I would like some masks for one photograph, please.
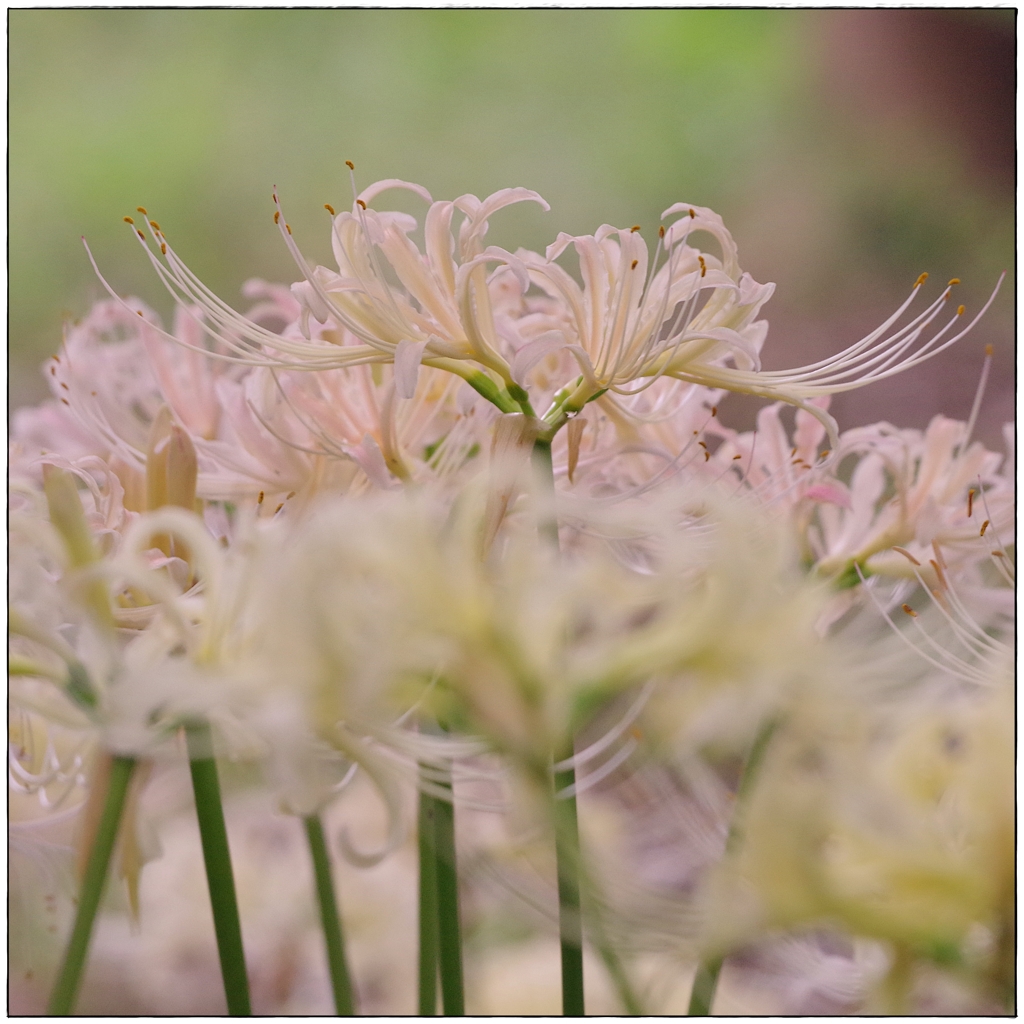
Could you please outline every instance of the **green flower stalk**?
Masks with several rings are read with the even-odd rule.
[[[211,729],[205,722],[195,722],[185,728],[199,826],[228,1012],[232,1016],[251,1016],[248,984],[234,881],[215,759],[213,755]]]
[[[320,816],[314,814],[303,818],[304,827],[313,862],[321,921],[326,945],[328,965],[337,1016],[355,1016],[353,991],[346,960],[344,942],[331,871],[329,853]]]
[[[94,922],[102,894],[130,783],[136,764],[135,758],[115,757],[112,763],[108,786],[107,796],[82,883],[74,925],[61,968],[47,1008],[47,1015],[54,1016],[70,1015],[73,1010],[83,971]]]

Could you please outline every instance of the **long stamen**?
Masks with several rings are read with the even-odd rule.
[[[978,417],[985,391],[994,353],[993,346],[990,344],[985,346],[985,357],[978,385],[965,431],[964,437],[959,447],[959,451],[966,451]]]

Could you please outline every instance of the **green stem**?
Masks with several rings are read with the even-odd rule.
[[[569,767],[554,774],[556,831],[555,840],[558,887],[563,1016],[584,1017],[584,1001],[582,927],[579,872],[580,862],[580,849],[576,798],[559,799],[557,794],[567,787],[575,784],[575,768]]]
[[[582,928],[580,889],[580,849],[576,793],[565,799],[559,799],[557,793],[575,784],[575,771],[571,766],[554,774],[556,867],[558,884],[563,1016],[584,1016],[584,998]],[[550,440],[539,439],[534,443],[532,457],[538,474],[546,485],[551,507],[539,524],[539,531],[557,551],[559,545],[558,523],[554,505],[555,496],[554,473]],[[566,757],[571,758],[573,752],[571,739]]]
[[[320,817],[315,814],[303,819],[314,868],[318,900],[327,953],[327,959],[337,1016],[354,1016],[355,1012],[352,986],[346,961],[343,937],[332,878],[328,849]]]
[[[700,963],[694,979],[688,1010],[688,1016],[710,1016],[718,981],[724,958],[718,957]]]
[[[136,763],[132,757],[113,757],[106,799],[81,886],[75,920],[59,975],[48,1004],[47,1016],[70,1015],[73,1009],[84,966],[93,925],[100,901],[132,774]]]
[[[192,722],[185,729],[198,820],[221,968],[229,1016],[251,1016],[251,1011],[240,924],[228,841],[210,727],[206,722]]]
[[[732,817],[726,841],[726,853],[734,852],[742,838],[741,812],[759,772],[768,744],[778,725],[778,721],[773,719],[763,725],[755,738],[739,781]],[[720,974],[725,957],[717,956],[700,963],[695,976],[688,1011],[689,1016],[710,1016]]]
[[[419,871],[419,973],[418,1016],[437,1016],[438,954],[438,905],[436,859],[436,799],[422,791],[419,796],[418,831]]]
[[[456,861],[454,805],[453,798],[435,800],[435,858],[441,991],[444,1016],[465,1016],[464,1001],[461,929]],[[450,777],[440,784],[449,791],[452,787]]]

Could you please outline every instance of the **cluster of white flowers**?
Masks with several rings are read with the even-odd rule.
[[[245,765],[245,786],[299,817],[342,803],[354,772],[371,784],[385,814],[336,832],[340,851],[364,870],[402,854],[417,785],[443,797],[445,773],[454,772],[456,805],[499,814],[508,828],[459,839],[528,902],[553,906],[554,881],[522,867],[552,829],[557,801],[580,796],[585,931],[643,977],[652,951],[692,964],[729,956],[734,979],[774,973],[785,982],[780,1010],[927,1008],[926,979],[938,971],[972,1007],[986,1009],[1010,998],[1013,970],[1013,461],[971,440],[973,424],[936,417],[923,432],[880,424],[843,431],[828,413],[828,396],[907,370],[957,341],[976,321],[949,300],[955,280],[915,317],[908,312],[928,276],[880,328],[831,358],[786,372],[760,369],[769,324],[758,316],[774,290],[741,271],[734,240],[715,212],[680,202],[669,207],[652,253],[637,227],[558,237],[544,254],[485,245],[489,219],[511,203],[545,201],[522,187],[435,203],[422,187],[388,179],[359,192],[349,213],[329,209],[336,270],[307,263],[275,198],[275,220],[302,273],[291,288],[250,281],[246,316],[225,305],[190,272],[146,210],[128,222],[178,306],[172,330],[143,302],[114,293],[66,330],[63,346],[43,367],[54,398],[14,414],[10,448],[11,802],[17,870],[57,887],[52,852],[91,840],[110,757],[131,756],[152,767],[134,782],[117,855],[132,909],[148,927],[138,882],[162,811],[148,795],[181,759],[180,730],[198,718],[212,723],[218,754]],[[748,433],[722,423],[729,391],[772,399]],[[414,217],[370,207],[389,188],[408,189],[428,203],[420,243]],[[572,786],[555,793],[551,762],[576,772]],[[580,281],[558,261],[573,248]],[[22,971],[45,963],[37,942]]]

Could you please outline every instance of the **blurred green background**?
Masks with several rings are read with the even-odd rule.
[[[952,275],[964,279],[960,300],[977,309],[1004,267],[1012,276],[983,325],[953,352],[906,378],[838,399],[833,407],[844,426],[881,418],[921,426],[938,410],[964,418],[969,409],[986,341],[997,347],[996,367],[980,430],[994,445],[1001,420],[1012,418],[1015,11],[894,10],[36,10],[9,11],[9,305],[11,405],[33,402],[46,392],[37,364],[60,345],[62,318],[82,315],[101,293],[78,238],[85,235],[111,285],[169,313],[169,301],[121,219],[145,205],[195,272],[231,303],[249,276],[289,281],[298,276],[272,224],[271,186],[277,186],[299,243],[311,260],[330,262],[325,202],[345,207],[351,200],[344,160],[354,160],[361,186],[384,176],[420,181],[439,199],[520,184],[537,190],[552,204],[550,214],[526,205],[495,217],[491,237],[498,244],[541,248],[559,232],[589,233],[602,223],[641,224],[651,238],[661,210],[679,200],[715,207],[738,240],[742,264],[759,280],[777,281],[765,365],[803,363],[849,343],[886,317],[923,269],[933,272],[936,291]],[[732,423],[748,420],[752,407],[736,402]]]

